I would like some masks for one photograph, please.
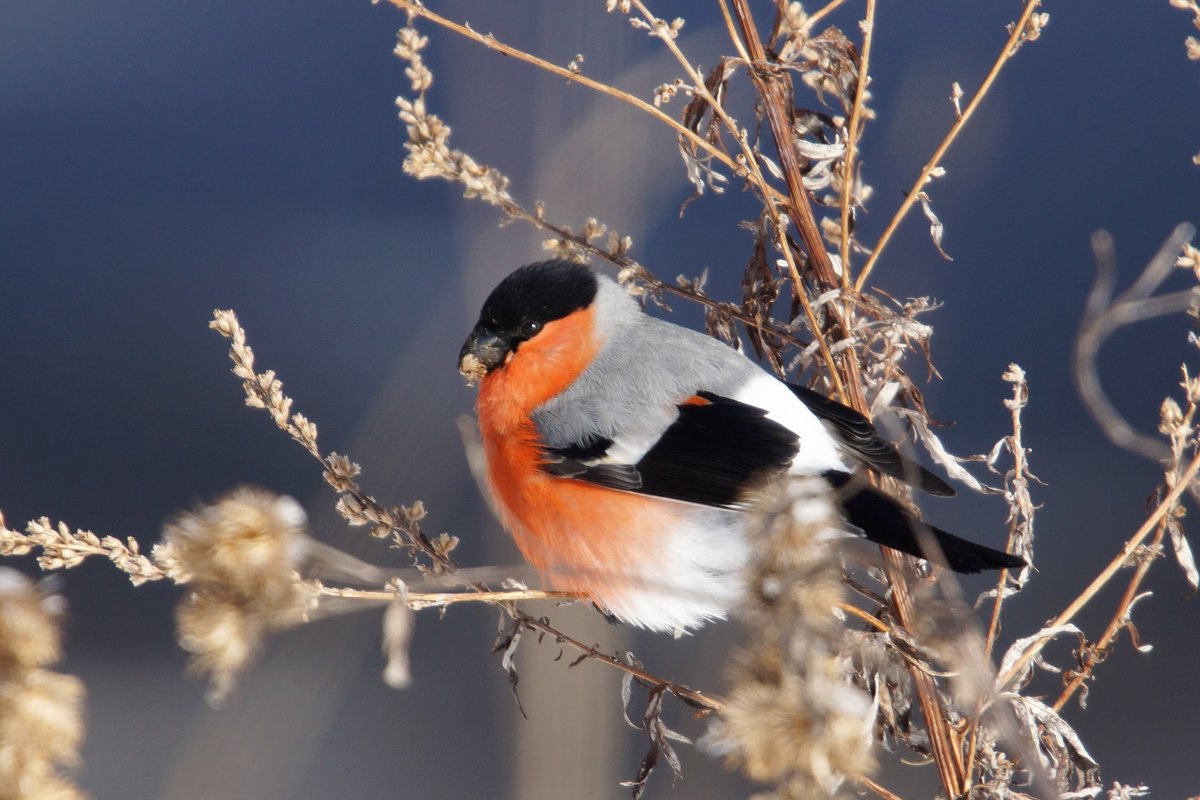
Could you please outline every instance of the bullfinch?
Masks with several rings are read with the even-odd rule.
[[[479,384],[476,407],[484,464],[482,481],[494,509],[526,559],[556,589],[577,592],[617,618],[643,628],[679,632],[725,616],[737,605],[749,552],[744,530],[748,492],[785,475],[822,476],[835,491],[851,534],[924,558],[920,532],[928,532],[949,567],[963,573],[1024,566],[1020,557],[976,544],[920,522],[891,498],[854,478],[854,466],[899,478],[937,496],[955,494],[943,480],[900,454],[862,414],[809,389],[781,381],[730,347],[703,334],[650,316],[618,283],[584,265],[555,259],[527,265],[510,274],[491,293],[459,355],[459,371]]]

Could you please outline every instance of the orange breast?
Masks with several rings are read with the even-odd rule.
[[[524,555],[558,589],[583,592],[604,605],[605,594],[618,590],[629,564],[637,564],[654,553],[654,533],[671,524],[674,504],[548,474],[540,468],[543,458],[538,435],[530,416],[537,407],[569,386],[586,368],[598,349],[590,310],[582,310],[548,324],[538,336],[522,344],[505,366],[483,378],[476,408],[487,458],[489,486],[504,523]]]
[[[533,427],[487,443],[490,487],[504,523],[528,562],[541,571],[554,588],[587,594],[604,606],[606,597],[630,587],[630,571],[644,567],[656,554],[655,535],[669,529],[676,519],[674,504],[627,492],[622,492],[544,473],[537,466],[539,456]]]

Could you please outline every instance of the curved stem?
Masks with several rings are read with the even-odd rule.
[[[950,129],[920,173],[873,249],[855,283],[855,289],[861,291],[882,253],[890,241],[900,223],[920,197],[921,192],[933,172],[979,106],[1003,68],[1014,53],[1036,8],[1040,5],[1041,0],[1027,0],[1023,13],[1013,27],[1012,32],[985,79],[962,114]]]

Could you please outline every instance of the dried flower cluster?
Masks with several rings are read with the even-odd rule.
[[[425,92],[432,84],[432,74],[423,61],[421,51],[429,41],[410,26],[400,29],[395,54],[409,63],[406,73],[415,97],[411,100],[400,96],[396,100],[401,119],[407,126],[408,138],[405,146],[409,154],[403,165],[404,172],[418,179],[441,178],[460,183],[464,186],[464,197],[478,198],[493,205],[505,206],[513,201],[507,191],[508,179],[496,170],[481,164],[465,153],[449,146],[450,128],[440,118],[426,111]]]
[[[796,481],[762,500],[755,521],[748,527],[755,557],[747,573],[749,603],[744,610],[752,638],[732,662],[730,687],[722,713],[704,741],[710,749],[743,769],[752,779],[777,786],[775,797],[795,799],[834,795],[847,777],[860,777],[873,770],[872,736],[874,715],[870,697],[847,681],[840,655],[845,628],[834,612],[844,596],[834,540],[842,536],[826,486],[815,478]]]
[[[192,654],[190,668],[210,678],[210,700],[221,701],[235,685],[237,677],[255,657],[265,633],[300,622],[314,597],[298,579],[297,571],[306,552],[305,513],[293,499],[246,488],[236,490],[211,505],[178,517],[164,528],[163,543],[155,554],[176,568],[180,580],[188,585],[188,593],[175,612],[180,644]]]
[[[77,677],[45,669],[61,658],[61,635],[58,623],[66,607],[62,598],[13,569],[0,566],[0,800],[74,800],[84,796],[63,773],[77,764],[84,731],[83,715],[84,685]]]
[[[8,528],[0,514],[0,556],[23,556],[39,550],[38,564],[43,570],[52,571],[78,566],[89,556],[102,556],[107,558],[119,569],[129,575],[131,581],[136,586],[148,581],[166,577],[166,573],[154,562],[142,554],[138,541],[130,536],[124,541],[112,536],[101,537],[88,530],[79,529],[73,530],[62,520],[56,526],[46,517],[31,520],[23,533]]]

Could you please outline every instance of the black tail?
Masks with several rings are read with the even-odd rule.
[[[871,541],[922,558],[928,557],[921,545],[922,534],[927,532],[943,554],[947,566],[957,572],[971,574],[987,570],[1014,569],[1024,567],[1027,563],[1018,556],[974,543],[916,519],[889,497],[871,488],[864,482],[847,473],[829,472],[824,477],[841,493],[840,504],[848,521],[862,532]]]

